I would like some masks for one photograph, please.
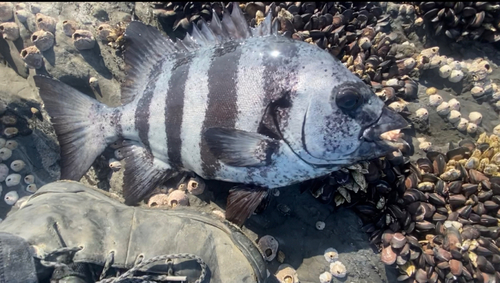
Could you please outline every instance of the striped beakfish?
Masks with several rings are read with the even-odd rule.
[[[122,106],[111,108],[57,80],[42,76],[35,76],[35,82],[55,130],[61,149],[61,179],[79,180],[108,145],[118,140],[125,140],[121,149],[125,163],[123,192],[126,204],[134,204],[140,201],[158,185],[180,173],[191,172],[203,178],[245,184],[247,189],[231,190],[227,201],[226,218],[241,225],[252,213],[266,194],[266,189],[282,187],[321,176],[353,163],[385,155],[401,145],[400,140],[385,140],[380,134],[409,126],[405,119],[385,106],[366,84],[348,70],[338,59],[314,45],[279,35],[271,11],[257,28],[249,27],[238,4],[234,4],[231,14],[226,10],[221,21],[214,11],[210,25],[202,20],[200,28],[193,24],[191,32],[182,40],[172,41],[154,27],[133,20],[126,28],[124,58],[128,68],[126,81],[122,85]]]

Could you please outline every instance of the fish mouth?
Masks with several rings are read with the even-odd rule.
[[[362,135],[362,139],[369,142],[373,142],[377,144],[377,146],[394,150],[402,150],[410,145],[403,139],[403,133],[401,133],[401,130],[409,127],[409,124],[402,116],[385,106],[382,111],[381,115],[375,124],[364,130]]]

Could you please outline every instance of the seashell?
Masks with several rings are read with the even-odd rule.
[[[9,159],[12,155],[12,150],[9,149],[5,147],[0,149],[0,159],[4,161]]]
[[[453,110],[459,111],[460,109],[460,102],[456,99],[454,98],[448,101],[449,106],[450,104],[450,109]]]
[[[406,238],[403,234],[399,233],[395,233],[392,238],[390,242],[391,245],[393,249],[397,249],[401,248],[407,243],[407,239]]]
[[[451,110],[449,104],[446,102],[442,102],[436,109],[437,113],[441,116],[445,116],[449,114]]]
[[[339,257],[339,255],[336,249],[332,248],[325,249],[324,256],[326,260],[327,261],[331,263],[337,261]]]
[[[317,230],[321,230],[320,231],[324,229],[326,225],[323,221],[319,221],[317,222],[316,222],[315,226]]]
[[[17,141],[13,140],[7,140],[4,145],[4,147],[9,149],[12,150],[13,150],[17,149],[18,145]]]
[[[30,184],[26,186],[25,190],[30,193],[34,193],[36,192],[38,188],[37,188],[36,184]]]
[[[259,239],[258,244],[259,247],[262,252],[264,257],[267,261],[271,261],[276,257],[279,245],[275,238],[269,235],[265,235]]]
[[[42,67],[44,61],[39,49],[35,46],[29,46],[21,51],[20,55],[28,67],[36,69],[38,69]]]
[[[166,194],[156,194],[152,196],[151,196],[148,201],[148,206],[151,207],[155,207],[168,205],[168,195]]]
[[[495,126],[493,130],[493,134],[498,135],[500,136],[500,125],[496,125],[498,126]]]
[[[10,191],[5,194],[4,199],[5,203],[12,206],[15,205],[19,198],[19,196],[17,192],[15,191]]]
[[[97,28],[98,34],[98,38],[103,41],[110,41],[114,42],[117,38],[118,37],[113,28],[108,24],[102,24]]]
[[[345,265],[340,262],[341,261],[337,261],[330,264],[330,273],[335,277],[339,278],[343,278],[347,275],[347,271]]]
[[[3,132],[6,137],[9,138],[15,137],[19,132],[19,130],[15,127],[8,127],[6,128],[5,128]]]
[[[435,47],[428,48],[421,51],[420,54],[429,58],[436,57],[434,56],[439,55],[439,47],[435,46]]]
[[[28,10],[21,9],[16,11],[15,10],[15,14],[17,18],[20,23],[26,23],[29,16],[30,16],[30,12],[26,11]]]
[[[4,115],[1,119],[2,124],[10,126],[15,125],[17,122],[17,118],[15,116],[9,115]]]
[[[53,34],[55,34],[57,21],[52,17],[39,13],[35,14],[36,25],[39,30],[43,30],[51,32]]]
[[[417,119],[422,120],[420,121],[425,121],[429,118],[429,114],[427,109],[425,108],[420,108],[416,110],[415,114]]]
[[[11,174],[7,176],[5,180],[5,184],[9,187],[15,186],[19,184],[21,179],[21,175],[19,174]]]
[[[430,96],[430,95],[434,95],[437,94],[437,89],[434,87],[429,87],[428,89],[427,87],[426,94]]]
[[[469,122],[467,119],[463,118],[462,118],[454,125],[457,129],[458,130],[464,132],[466,131],[468,126]]]
[[[94,87],[94,89],[98,87],[98,79],[94,77],[90,77],[89,80],[89,84],[93,89]]]
[[[469,123],[467,127],[467,131],[469,134],[473,134],[477,132],[477,127],[478,127],[477,125],[473,123]]]
[[[124,153],[122,149],[119,148],[114,151],[114,155],[117,160],[121,160],[125,158]]]
[[[481,124],[482,120],[482,114],[478,112],[474,111],[469,113],[469,121],[477,125]]]
[[[63,21],[63,31],[66,36],[71,37],[75,31],[79,29],[79,24],[76,22],[72,20],[67,20]]]
[[[51,32],[42,30],[38,30],[40,31],[36,31],[31,35],[31,39],[35,46],[42,52],[47,50],[51,48],[54,44],[54,36]]]
[[[122,167],[122,166],[121,162],[113,158],[112,157],[109,161],[109,166],[114,172],[119,171]]]
[[[454,169],[450,169],[452,170],[449,170],[440,175],[440,178],[444,181],[454,181],[460,178],[461,178],[461,174],[460,170]]]
[[[198,177],[194,177],[189,180],[187,184],[187,188],[188,192],[194,195],[199,195],[203,193],[205,188],[205,184],[203,180],[202,179]]]
[[[438,107],[442,102],[443,104],[443,99],[440,95],[436,94],[433,94],[429,96],[429,105],[433,107]]]
[[[287,264],[281,264],[278,268],[278,269],[275,275],[276,279],[281,283],[298,283],[300,282],[296,271],[291,265]]]
[[[359,47],[364,50],[368,50],[372,45],[371,40],[367,37],[361,37],[358,42]]]
[[[329,272],[324,272],[322,273],[321,273],[319,277],[320,283],[330,283],[332,281],[333,277],[331,273]]]
[[[18,25],[14,22],[6,22],[0,24],[0,33],[2,33],[2,35],[3,39],[13,41],[17,40],[19,37],[20,36],[19,29]]]
[[[95,40],[93,35],[90,31],[86,30],[76,30],[72,35],[72,37],[74,45],[77,50],[83,50],[92,49],[95,45]]]
[[[14,5],[10,2],[0,2],[0,22],[6,22],[12,19],[13,17]]]
[[[391,265],[395,263],[396,261],[397,255],[393,250],[391,246],[390,245],[388,246],[383,248],[381,252],[381,261],[387,265]]]
[[[26,164],[24,161],[20,160],[15,160],[11,162],[10,168],[15,172],[19,172],[25,168]]]
[[[464,71],[458,70],[452,70],[448,78],[450,82],[457,83],[461,81],[464,77],[465,76],[463,72]]]
[[[484,88],[483,88],[479,86],[474,86],[471,90],[471,92],[472,96],[478,98],[476,97],[481,97],[484,93],[485,92]]]
[[[5,180],[9,173],[9,169],[6,164],[0,163],[0,182],[6,181]],[[1,189],[0,192],[1,194]]]
[[[484,166],[483,173],[486,175],[491,175],[489,176],[496,175],[498,172],[499,168],[500,167],[494,164],[487,164]]]
[[[24,178],[24,182],[29,185],[30,184],[34,184],[35,180],[35,179],[34,175],[29,174],[31,175],[26,175]]]
[[[424,151],[429,151],[432,147],[432,143],[427,141],[423,141],[425,142],[420,142],[419,145],[419,149],[420,149]]]
[[[168,199],[167,202],[171,207],[182,206],[188,206],[189,204],[189,200],[185,192],[180,190],[174,190],[168,195]]]
[[[452,68],[448,65],[444,65],[439,68],[439,73],[440,77],[444,78],[448,78],[450,75],[452,71]]]
[[[453,124],[459,122],[461,118],[461,113],[459,111],[455,110],[451,110],[448,115],[447,118],[449,122]]]

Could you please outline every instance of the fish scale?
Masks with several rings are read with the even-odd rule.
[[[124,54],[127,67],[127,77],[122,87],[122,106],[111,108],[56,80],[36,75],[34,79],[56,132],[61,149],[61,178],[77,180],[83,176],[96,158],[109,144],[124,138],[123,146],[120,150],[126,164],[123,182],[123,194],[127,205],[140,201],[161,183],[180,174],[188,174],[241,184],[229,192],[226,209],[226,218],[241,226],[267,194],[267,189],[282,187],[321,176],[361,160],[376,158],[396,149],[401,142],[382,140],[380,135],[387,131],[404,128],[409,124],[400,115],[388,109],[369,87],[347,69],[335,58],[317,46],[277,35],[277,25],[270,12],[257,28],[249,28],[237,3],[230,14],[226,9],[221,22],[215,12],[209,26],[202,18],[200,30],[195,24],[191,34],[174,43],[155,28],[138,22],[131,22],[125,31],[126,47]]]

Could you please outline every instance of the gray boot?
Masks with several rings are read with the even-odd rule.
[[[214,216],[181,207],[171,210],[148,209],[126,206],[80,183],[71,181],[59,181],[43,186],[23,204],[19,210],[9,215],[0,225],[0,232],[6,232],[19,236],[31,244],[42,265],[53,270],[52,282],[93,282],[92,274],[105,282],[112,282],[113,278],[106,281],[105,277],[119,277],[121,281],[113,282],[132,282],[124,279],[145,275],[138,282],[149,282],[159,278],[174,281],[186,278],[186,282],[234,282],[249,283],[266,282],[267,274],[266,264],[255,243],[245,236],[239,228]],[[82,266],[86,266],[86,271],[79,270]],[[121,272],[122,276],[117,276],[117,272]],[[27,280],[21,282],[37,282]],[[41,283],[46,278],[40,278]]]

